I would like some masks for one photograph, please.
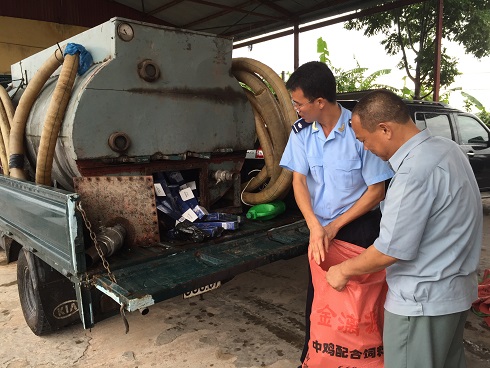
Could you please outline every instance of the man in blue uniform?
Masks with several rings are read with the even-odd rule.
[[[349,123],[352,113],[336,103],[336,81],[331,71],[326,64],[319,62],[309,62],[299,67],[290,77],[285,85],[291,94],[293,104],[300,118],[294,125],[279,166],[293,171],[293,188],[296,202],[304,217],[310,232],[308,253],[318,264],[325,259],[330,241],[335,238],[364,247],[369,246],[378,235],[380,215],[378,204],[384,198],[385,190],[384,182],[394,174],[388,165],[370,152],[364,150],[363,145],[357,140]],[[307,296],[305,345],[301,358],[302,363],[306,355],[309,338],[310,315],[313,296],[313,288],[310,275]]]
[[[391,182],[382,206],[383,213],[379,237],[361,254],[329,269],[326,277],[330,285],[340,292],[348,287],[349,277],[386,269],[388,292],[385,304],[384,334],[383,338],[385,367],[394,368],[466,368],[463,340],[464,326],[470,305],[477,299],[477,270],[481,250],[483,217],[480,193],[472,169],[466,156],[454,142],[444,138],[432,136],[428,130],[420,131],[412,121],[406,106],[399,97],[386,90],[373,91],[358,102],[353,111],[352,125],[357,137],[365,147],[384,160],[388,160],[396,173]]]

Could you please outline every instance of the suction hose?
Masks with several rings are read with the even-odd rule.
[[[262,150],[268,154],[263,157],[269,157],[273,159],[273,166],[267,166],[267,160],[266,165],[268,176],[274,182],[280,173],[281,169],[279,166],[279,162],[287,142],[287,136],[282,121],[282,116],[274,97],[268,88],[264,85],[263,81],[256,76],[242,71],[237,71],[235,76],[252,89],[254,93],[248,92],[247,96],[254,110],[254,115],[261,117],[264,126],[263,133],[270,136],[271,146],[269,151],[267,147],[262,147],[262,142],[257,131]]]
[[[289,94],[282,80],[271,68],[260,62],[249,58],[234,58],[232,66],[232,71],[236,79],[249,87],[253,93],[246,93],[254,109],[256,125],[260,122],[268,126],[264,129],[257,129],[258,138],[261,144],[265,143],[264,134],[269,134],[273,148],[273,152],[266,152],[264,149],[268,144],[263,144],[264,155],[273,157],[273,172],[268,172],[267,164],[258,175],[243,185],[242,193],[242,201],[246,204],[252,205],[271,202],[284,197],[290,189],[292,181],[292,173],[278,166],[293,123],[298,119],[292,105]],[[265,190],[256,193],[250,192],[261,185],[251,184],[255,181],[264,183],[267,178],[271,178]],[[268,85],[272,87],[274,94],[269,90]],[[282,133],[275,132],[282,129]]]
[[[271,177],[269,173],[272,173],[274,170],[274,159],[272,155],[266,154],[264,158],[265,165],[264,166],[257,175],[252,178],[255,180],[251,180],[246,183],[246,188],[245,188],[248,192],[252,192],[257,189],[261,187]],[[254,111],[255,125],[257,136],[259,140],[262,150],[266,152],[273,152],[274,150],[273,145],[266,126],[262,118],[259,113],[255,109],[254,104],[252,104]],[[249,100],[253,101],[253,93],[245,89],[246,94],[252,96],[248,96]]]
[[[13,119],[14,112],[14,108],[10,97],[7,92],[7,90],[0,85],[0,100],[6,112],[8,118],[9,124],[9,128],[10,130],[10,126]]]
[[[47,185],[51,185],[51,176],[55,147],[67,105],[71,96],[71,93],[78,69],[79,57],[76,53],[73,55],[66,55],[56,86],[47,111],[46,118],[41,135],[36,165],[36,183]]]
[[[8,164],[6,148],[3,139],[0,139],[0,161],[2,169],[2,172],[3,174],[8,176],[9,172],[9,168]]]
[[[6,141],[5,137],[8,136],[4,133],[5,121],[7,120],[7,116],[4,108],[2,104],[0,104],[0,119],[1,129],[0,133],[1,137],[0,142],[0,161],[2,168],[3,174],[8,176],[9,172],[8,158],[7,148],[5,142]]]
[[[0,85],[0,161],[2,165],[3,175],[9,175],[9,166],[8,162],[9,152],[9,144],[10,128],[13,118],[13,114],[14,110],[12,102],[7,92],[4,87]]]
[[[62,50],[57,49],[52,55],[41,67],[36,73],[25,90],[20,99],[14,115],[11,127],[9,146],[9,160],[10,176],[20,179],[26,179],[26,175],[24,171],[24,136],[27,119],[33,104],[44,85],[49,78],[63,62]]]

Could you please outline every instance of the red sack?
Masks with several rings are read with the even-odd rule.
[[[485,269],[484,274],[482,280],[478,285],[478,298],[472,305],[472,311],[478,316],[483,318],[487,325],[490,327],[490,269]]]
[[[339,367],[362,368],[379,368],[384,366],[382,336],[384,316],[384,303],[387,291],[387,287],[384,270],[371,274],[351,278],[343,291],[339,292],[333,289],[326,281],[326,271],[332,266],[354,257],[361,253],[364,249],[356,245],[334,239],[330,244],[326,260],[318,266],[313,259],[309,259],[314,289],[314,295],[310,319],[311,323],[308,353],[303,364],[303,368],[335,368]]]

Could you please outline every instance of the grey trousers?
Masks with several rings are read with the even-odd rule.
[[[463,342],[464,325],[469,311],[439,316],[423,316],[411,317],[396,315],[385,310],[385,314],[383,338],[385,368],[466,368],[466,363]]]

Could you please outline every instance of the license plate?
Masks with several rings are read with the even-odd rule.
[[[219,288],[221,286],[221,282],[219,280],[218,282],[212,283],[193,290],[185,293],[183,294],[183,298],[185,299],[193,297]]]

